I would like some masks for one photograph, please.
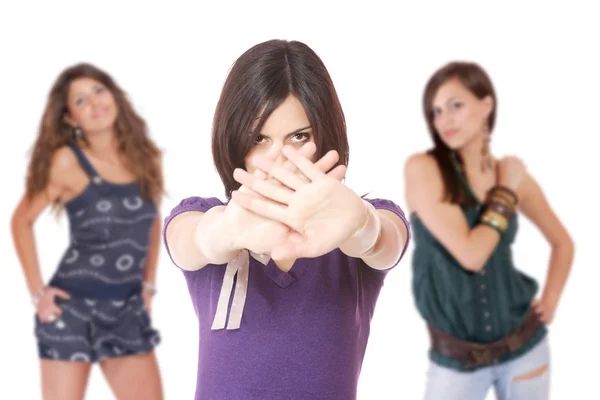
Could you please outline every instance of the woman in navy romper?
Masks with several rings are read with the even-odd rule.
[[[154,284],[161,225],[157,209],[163,186],[158,149],[148,136],[145,121],[136,114],[123,92],[109,76],[90,64],[80,64],[63,71],[51,90],[28,171],[26,193],[14,213],[12,225],[14,241],[36,310],[35,329],[41,361],[42,391],[45,399],[83,399],[91,365],[98,362],[115,395],[120,398],[162,399],[162,386],[153,350],[160,340],[159,334],[151,325],[149,314]],[[33,225],[38,216],[49,205],[66,210],[70,227],[70,243],[49,283],[45,286],[36,256]]]

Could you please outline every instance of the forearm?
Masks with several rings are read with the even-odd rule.
[[[234,248],[235,237],[235,233],[231,231],[225,221],[224,214],[226,207],[214,207],[206,212],[201,220],[198,224],[194,233],[195,244],[203,258],[207,264],[224,264],[235,258],[241,249]]]
[[[574,254],[574,245],[569,241],[553,247],[551,252],[550,263],[545,286],[543,291],[542,298],[543,301],[550,304],[555,307],[557,306],[567,281],[568,276],[570,272]]]
[[[154,285],[156,281],[157,266],[160,247],[161,233],[161,220],[159,216],[157,216],[153,224],[152,230],[150,236],[150,244],[147,255],[146,259],[146,263],[144,271],[144,276],[143,280]]]
[[[379,211],[379,215],[381,219],[381,233],[378,241],[373,248],[362,257],[363,261],[372,268],[383,270],[390,268],[398,262],[406,245],[408,238],[408,231],[406,225],[403,223],[398,224],[391,216],[385,215],[386,211]]]
[[[397,217],[389,211],[383,210],[377,210],[370,204],[365,201],[366,223],[339,248],[345,254],[352,257],[362,258],[366,264],[375,269],[387,269],[396,264],[400,257],[405,246],[408,236],[408,232],[404,222],[397,222]]]
[[[221,206],[212,208],[205,213],[191,211],[180,214],[171,220],[168,224],[166,232],[168,248],[175,264],[186,270],[197,270],[208,264],[223,264],[234,258],[239,251],[233,249],[234,236],[225,226],[223,214],[225,207]]]
[[[44,282],[42,278],[38,262],[33,227],[28,224],[13,223],[12,229],[13,241],[26,281],[29,292],[31,296],[38,294],[41,289],[45,286]]]

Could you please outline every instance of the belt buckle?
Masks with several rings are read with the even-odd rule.
[[[471,350],[470,353],[472,357],[476,362],[476,365],[488,365],[492,363],[492,358],[490,350],[486,348],[485,348],[481,350]]]
[[[507,339],[507,344],[510,351],[513,352],[519,350],[522,346],[523,344],[519,335],[517,334],[511,334]]]

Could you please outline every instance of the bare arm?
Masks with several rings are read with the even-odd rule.
[[[574,256],[574,244],[569,234],[556,215],[550,206],[542,190],[536,181],[530,175],[526,175],[523,185],[521,197],[520,208],[523,214],[535,225],[536,225],[551,246],[551,252],[550,263],[545,286],[542,296],[542,301],[546,303],[554,310],[557,306],[567,280],[571,267]]]
[[[149,283],[154,286],[156,282],[156,275],[159,252],[161,244],[162,224],[162,219],[158,211],[153,223],[150,235],[150,240],[149,247],[146,259],[146,263],[144,271],[144,281]],[[155,162],[158,167],[159,174],[162,174],[162,155],[157,155]],[[158,208],[161,203],[157,201],[156,207]]]
[[[146,260],[146,263],[144,273],[144,281],[150,283],[154,285],[156,281],[156,274],[159,251],[161,243],[161,233],[162,219],[158,213],[153,223],[152,228],[150,239],[150,244]]]
[[[184,212],[174,217],[169,223],[166,229],[166,242],[174,262],[181,268],[190,271],[201,269],[208,264],[224,264],[234,258],[239,252],[232,247],[232,236],[225,227],[223,215],[226,206],[218,206],[210,209],[205,213],[194,211]]]
[[[408,239],[408,230],[406,225],[402,219],[393,212],[383,209],[375,209],[365,201],[367,212],[367,217],[365,226],[343,244],[339,249],[345,254],[352,257],[360,257],[370,268],[381,270],[389,269],[398,262]]]
[[[13,241],[26,281],[30,293],[33,297],[45,286],[40,271],[34,234],[34,224],[41,213],[54,199],[59,199],[68,191],[64,183],[76,162],[73,155],[59,149],[53,157],[50,169],[49,184],[44,190],[36,195],[30,200],[23,196],[13,213],[11,221],[11,229]]]
[[[35,221],[39,215],[50,203],[49,194],[45,192],[37,195],[30,201],[23,197],[14,211],[11,220],[11,229],[13,241],[26,281],[29,292],[32,297],[40,292],[45,285],[40,270],[33,228]]]
[[[491,227],[484,225],[479,225],[471,230],[459,206],[443,202],[444,188],[440,172],[434,159],[428,155],[418,154],[410,157],[407,161],[405,167],[406,197],[409,208],[416,213],[430,232],[452,255],[467,271],[480,271],[486,263],[499,241],[501,235]]]

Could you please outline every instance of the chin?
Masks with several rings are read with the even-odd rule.
[[[444,144],[451,150],[455,150],[453,151],[460,149],[463,145],[462,141],[454,140],[443,140]]]

